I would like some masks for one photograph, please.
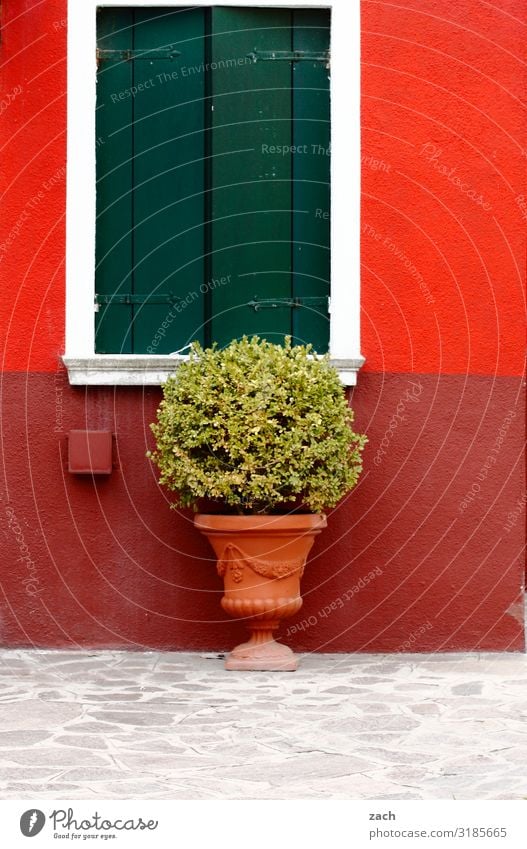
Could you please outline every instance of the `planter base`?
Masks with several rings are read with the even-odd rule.
[[[278,623],[265,623],[251,623],[249,626],[252,632],[250,640],[234,648],[225,661],[225,669],[231,671],[297,671],[297,659],[290,648],[275,641],[273,637],[273,632],[278,627]]]
[[[218,574],[223,578],[225,592],[220,604],[229,615],[243,619],[250,633],[250,639],[234,648],[225,661],[225,668],[230,671],[296,671],[297,661],[292,651],[286,646],[276,642],[273,635],[282,620],[297,614],[301,607],[300,582],[309,553],[316,537],[326,525],[326,517],[321,514],[295,514],[243,516],[198,514],[194,520],[195,526],[208,538],[216,554]]]
[[[274,652],[267,656],[264,656],[263,652],[255,652],[252,647],[249,651],[248,647],[252,644],[248,642],[237,647],[230,653],[225,661],[225,669],[231,671],[296,671],[298,663],[294,653],[286,646],[281,644],[275,643],[276,646],[284,650],[283,654]]]
[[[293,659],[280,665],[275,661],[261,659],[257,661],[246,658],[233,658],[231,653],[225,663],[225,669],[229,671],[274,671],[291,672],[297,670],[297,660],[293,656]]]

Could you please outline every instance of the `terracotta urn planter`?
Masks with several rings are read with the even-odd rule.
[[[211,541],[225,585],[222,608],[245,622],[251,638],[231,652],[225,664],[228,670],[296,670],[297,663],[291,650],[273,638],[281,620],[297,613],[301,606],[300,579],[315,536],[327,525],[324,511],[335,507],[356,484],[362,469],[362,452],[367,438],[352,429],[353,417],[337,371],[327,356],[318,356],[311,345],[295,345],[288,335],[279,345],[262,338],[244,336],[221,348],[216,344],[204,350],[197,341],[191,343],[188,361],[180,362],[163,387],[163,395],[152,430],[157,445],[148,455],[160,470],[159,482],[174,494],[173,508],[193,508],[196,512],[195,527]],[[207,506],[224,514],[208,514]]]
[[[326,525],[326,517],[321,514],[309,514],[242,516],[197,514],[194,520],[196,528],[208,538],[217,557],[217,570],[224,580],[225,593],[221,602],[223,609],[231,615],[244,619],[250,633],[250,639],[234,648],[225,661],[225,668],[229,670],[265,671],[270,670],[293,671],[297,669],[297,660],[289,647],[275,641],[274,634],[282,620],[295,614],[301,608],[300,583],[307,557],[315,538]]]

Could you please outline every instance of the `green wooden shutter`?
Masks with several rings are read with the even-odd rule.
[[[213,98],[212,167],[212,278],[229,282],[212,289],[212,337],[222,345],[237,335],[255,333],[278,342],[291,333],[296,342],[312,342],[319,351],[327,351],[329,335],[328,308],[329,281],[329,63],[321,58],[329,49],[329,11],[216,8],[212,10],[212,94]]]
[[[172,293],[182,299],[174,305],[171,315],[175,316],[165,339],[165,344],[158,347],[157,354],[177,350],[194,338],[203,339],[203,295],[200,290],[204,275],[204,173],[203,169],[204,145],[204,74],[200,72],[182,78],[183,68],[199,68],[204,62],[204,10],[165,10],[153,15],[151,8],[135,11],[135,48],[141,50],[153,45],[174,45],[182,54],[177,58],[135,62],[135,85],[145,85],[153,73],[155,85],[136,96],[134,122],[134,285],[137,292]],[[144,351],[151,345],[152,333],[162,324],[170,310],[168,304],[152,305],[147,302],[143,308],[139,307],[134,326],[135,350]]]
[[[195,338],[203,340],[203,293],[200,288],[204,278],[204,72],[204,9],[103,9],[98,16],[99,67],[97,93],[98,178],[97,185],[97,260],[96,291],[100,301],[96,327],[96,345],[99,352],[168,353],[179,349]],[[116,50],[130,51],[125,57]],[[186,75],[185,69],[199,69]]]
[[[329,88],[326,56],[329,46],[329,11],[216,7],[209,9],[103,9],[98,15],[97,160],[97,351],[104,352],[164,353],[177,350],[194,338],[223,345],[240,335],[257,333],[276,342],[291,333],[297,342],[312,341],[318,351],[327,350],[329,274]]]

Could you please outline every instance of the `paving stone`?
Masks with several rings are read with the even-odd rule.
[[[97,749],[106,750],[108,745],[103,735],[101,734],[97,736],[93,735],[86,736],[71,734],[66,734],[55,737],[54,742],[56,744],[63,744],[68,747],[88,749]]]
[[[427,771],[425,766],[415,766],[399,765],[385,771],[384,775],[396,784],[401,785],[416,784],[427,776]]]
[[[165,736],[161,739],[150,740],[147,742],[134,740],[133,736],[125,740],[116,740],[114,737],[114,750],[119,753],[127,751],[132,752],[138,751],[151,753],[156,752],[160,752],[166,755],[178,755],[192,752],[193,746],[177,745],[182,742],[178,738],[173,742]]]
[[[83,796],[74,786],[67,784],[59,783],[51,785],[48,783],[35,783],[30,786],[14,782],[6,792],[2,792],[2,799],[36,799],[55,798],[59,799],[82,798],[86,798],[86,791]],[[50,787],[54,788],[50,793]]]
[[[369,702],[363,703],[361,701],[360,706],[362,713],[367,715],[378,714],[386,714],[386,703],[373,703]],[[370,696],[370,694],[367,695]]]
[[[74,768],[65,770],[60,776],[60,781],[70,781],[73,783],[80,783],[99,782],[105,780],[118,778],[122,773],[122,768],[117,765],[113,768],[109,766],[101,767],[92,767],[80,764]]]
[[[132,694],[119,692],[115,693],[98,693],[90,692],[85,695],[83,700],[85,704],[96,704],[100,702],[109,702],[111,703],[116,702],[120,703],[129,702],[134,702],[143,700],[143,694],[141,693]]]
[[[0,749],[9,749],[15,747],[20,748],[29,747],[44,740],[49,739],[51,731],[28,731],[22,730],[20,731],[14,730],[12,731],[0,732]]]
[[[396,751],[382,748],[362,747],[357,747],[356,754],[363,758],[369,762],[380,763],[396,763],[407,764],[411,763],[418,764],[429,763],[437,759],[437,754],[417,752],[413,751]]]
[[[38,730],[59,727],[65,722],[81,715],[82,711],[81,707],[63,702],[51,703],[42,703],[39,699],[22,701],[9,704],[0,704],[0,726],[3,730],[14,729],[33,729]]]
[[[112,780],[90,785],[94,793],[101,798],[107,799],[126,799],[143,798],[147,799],[162,798],[168,798],[172,799],[185,797],[178,794],[172,784],[165,780],[159,782],[151,781],[146,777],[140,781],[126,781]],[[192,799],[198,797],[189,790],[187,798]],[[184,788],[179,788],[180,792],[184,792]]]
[[[14,749],[1,752],[1,762],[7,764],[24,764],[30,766],[48,766],[52,768],[67,765],[74,765],[81,764],[99,766],[104,766],[107,762],[101,757],[90,752],[82,751],[76,748],[56,747],[38,748],[34,747],[28,750]]]
[[[399,733],[383,732],[379,732],[372,734],[361,732],[361,733],[352,735],[356,745],[361,745],[368,743],[384,744],[388,746],[392,746],[394,748],[404,740],[404,736]]]
[[[47,779],[58,770],[50,766],[42,767],[36,767],[32,766],[28,769],[26,765],[16,765],[6,766],[0,763],[0,786],[10,785],[14,781],[26,781],[30,783],[36,779]]]
[[[355,692],[357,692],[357,688],[344,686],[338,686],[332,687],[324,691],[326,693],[345,694]]]
[[[94,715],[102,720],[106,720],[115,724],[137,726],[157,726],[164,727],[172,722],[172,716],[168,716],[164,713],[128,712],[123,711],[119,712],[106,711]]]
[[[68,733],[81,735],[95,733],[110,736],[121,731],[121,726],[113,723],[107,723],[102,720],[98,721],[86,721],[67,723],[63,727]]]
[[[274,763],[267,763],[261,777],[272,784],[277,783],[282,784],[286,782],[305,783],[306,775],[310,775],[311,781],[330,776],[346,776],[353,773],[362,773],[368,765],[365,760],[332,753],[323,758],[321,751],[315,755],[301,755]],[[226,777],[232,776],[236,778],[243,777],[250,778],[256,775],[255,764],[244,764],[239,767],[221,767],[222,774]]]
[[[460,695],[478,695],[481,693],[483,685],[481,682],[469,682],[456,685],[452,687],[451,692]]]
[[[441,715],[441,710],[440,706],[436,704],[431,702],[426,703],[411,705],[410,709],[412,713],[431,716],[432,715]]]

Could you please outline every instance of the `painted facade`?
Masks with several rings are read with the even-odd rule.
[[[523,4],[513,0],[499,2],[418,0],[401,5],[367,1],[362,4],[362,352],[367,360],[351,393],[357,428],[369,435],[364,474],[357,489],[330,515],[329,530],[319,539],[304,579],[304,609],[284,628],[295,650],[365,652],[488,650],[519,651],[524,649],[525,444],[524,363],[526,222]],[[3,548],[0,588],[0,643],[4,646],[71,646],[223,650],[244,638],[244,627],[224,616],[219,605],[222,588],[205,541],[193,529],[190,515],[171,512],[144,455],[160,393],[157,387],[70,387],[63,364],[66,136],[66,0],[6,0],[2,3],[0,53],[2,146],[0,240],[2,354],[0,520]],[[115,434],[113,474],[95,481],[67,472],[67,436],[70,429],[109,429]]]

